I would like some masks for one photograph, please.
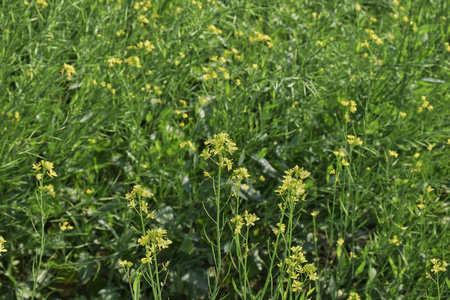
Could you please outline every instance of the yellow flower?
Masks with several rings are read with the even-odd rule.
[[[234,172],[236,174],[236,178],[240,181],[244,179],[246,179],[250,177],[250,176],[247,169],[244,167],[240,167],[242,168],[235,169]]]
[[[234,215],[236,216],[229,221],[234,224],[236,225],[234,232],[236,234],[240,234],[241,232],[241,230],[244,224],[243,217],[240,215]]]
[[[140,205],[141,210],[147,214],[148,214],[148,203],[146,201],[142,200],[141,203],[141,207]]]
[[[310,214],[314,217],[316,217],[319,213],[319,211],[314,211]]]
[[[303,286],[303,283],[299,281],[295,280],[293,280],[292,287],[292,291],[295,292],[301,291]]]
[[[446,261],[444,261],[440,262],[440,260],[436,258],[430,259],[431,263],[432,261],[433,266],[431,270],[431,272],[436,273],[441,272],[445,272],[446,270],[447,265]]]
[[[286,225],[281,223],[277,223],[276,226],[278,227],[273,229],[274,234],[278,234],[280,231],[280,233],[284,233],[286,228]]]
[[[361,300],[361,298],[358,293],[354,292],[352,292],[348,295],[350,296],[346,299],[349,300]]]
[[[235,144],[230,138],[228,133],[220,133],[214,135],[212,139],[205,142],[206,147],[200,156],[205,158],[205,161],[213,156],[223,155],[225,150],[231,155],[238,149]],[[221,163],[229,167],[231,163],[231,161],[222,160]]]
[[[67,80],[71,80],[73,75],[77,74],[76,70],[75,70],[74,66],[64,63],[62,68],[61,70],[61,74],[66,74],[67,78]]]
[[[337,242],[338,247],[339,246],[342,246],[344,243],[344,239],[340,238],[339,238]]]
[[[394,235],[394,237],[388,241],[390,245],[391,244],[395,244],[396,246],[400,246],[400,241],[399,243],[398,236],[396,235]]]
[[[147,245],[150,241],[150,235],[147,234],[142,236],[138,239],[138,243],[142,246],[143,246]]]
[[[7,251],[4,246],[4,243],[8,242],[2,237],[4,236],[0,236],[0,256],[2,256],[2,252],[7,252]]]
[[[218,35],[222,34],[222,30],[221,30],[217,28],[213,25],[209,25],[207,28],[207,31],[212,33],[216,35]]]
[[[232,160],[231,160],[227,158],[220,157],[220,163],[219,165],[223,167],[227,167],[227,168],[229,172],[232,168]]]
[[[53,170],[54,166],[52,162],[42,160],[37,164],[33,164],[33,169],[37,172],[41,170],[41,167],[43,167],[46,172],[47,170],[47,175],[51,177],[52,178],[57,177],[57,173]],[[43,174],[41,173],[36,174],[36,179],[40,180],[43,178]]]
[[[109,67],[114,67],[117,63],[117,65],[121,65],[123,61],[121,59],[115,58],[110,58],[109,60],[108,58],[108,63]]]
[[[46,9],[44,8],[48,7],[48,3],[44,0],[37,0],[36,3],[41,6],[41,9]]]
[[[246,226],[254,226],[256,221],[260,220],[261,219],[254,214],[249,214],[247,210],[245,210],[244,217],[246,221]]]
[[[68,221],[64,221],[62,225],[60,225],[60,228],[62,231],[71,230],[73,229],[73,226],[70,225]]]
[[[351,100],[350,101],[350,111],[351,113],[355,113],[357,110],[357,105],[355,101]]]
[[[361,146],[363,143],[363,141],[358,137],[351,135],[347,135],[347,140],[350,145],[356,144],[357,145]]]
[[[395,151],[391,150],[387,151],[389,152],[389,156],[397,158],[398,157],[398,153]]]
[[[126,260],[121,261],[120,259],[119,264],[119,266],[123,268],[130,268],[133,264],[133,263]]]
[[[350,123],[351,121],[350,116],[347,111],[344,116],[345,119],[347,123]]]
[[[146,257],[142,258],[141,260],[142,264],[152,263],[152,261],[153,253],[150,251],[149,250],[146,254]]]
[[[50,185],[40,186],[39,189],[43,190],[47,190],[50,195],[52,195],[52,197],[55,197],[56,193],[55,194],[54,186],[52,184],[48,184]]]
[[[141,65],[139,57],[135,56],[131,56],[127,58],[123,61],[126,63],[130,66],[134,66],[138,68],[142,68],[142,65]]]
[[[346,155],[343,148],[341,148],[337,151],[333,151],[333,154],[337,157],[345,157]]]

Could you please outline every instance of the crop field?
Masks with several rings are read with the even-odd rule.
[[[450,2],[443,0],[141,0],[0,0],[0,299],[228,299],[283,300],[330,299],[335,300],[450,299],[450,110]]]

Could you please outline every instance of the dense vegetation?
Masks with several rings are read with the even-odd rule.
[[[440,299],[450,297],[449,262],[450,179],[449,2],[444,0],[319,1],[111,0],[1,0],[0,5],[0,299],[214,299]]]

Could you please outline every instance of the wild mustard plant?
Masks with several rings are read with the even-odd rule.
[[[441,299],[444,288],[445,287],[444,282],[440,281],[440,274],[446,272],[447,268],[448,265],[446,261],[435,258],[432,259],[429,260],[432,264],[431,273],[434,273],[432,274],[426,272],[426,278],[432,281],[436,284],[438,299]],[[446,277],[447,282],[446,282],[448,286],[448,280]]]
[[[215,243],[211,243],[213,258],[215,263],[214,286],[209,296],[213,299],[217,297],[218,295],[221,283],[220,282],[222,259],[221,238],[224,226],[221,222],[221,212],[223,208],[221,204],[222,176],[223,169],[225,168],[230,172],[232,169],[232,159],[228,158],[228,156],[233,154],[237,149],[236,145],[230,138],[228,133],[220,133],[218,134],[214,134],[212,139],[205,142],[206,147],[203,150],[200,156],[207,160],[211,160],[217,167],[217,177],[213,177],[207,172],[205,172],[205,177],[213,179],[213,185],[215,196],[215,202],[216,214],[214,219],[216,232]]]
[[[241,167],[233,171],[233,175],[230,179],[232,183],[233,195],[235,199],[235,203],[232,204],[231,210],[233,213],[234,217],[230,219],[231,227],[234,233],[233,240],[235,247],[235,253],[237,261],[232,263],[237,270],[239,275],[239,282],[241,289],[236,291],[240,295],[242,299],[247,299],[247,297],[253,298],[250,283],[248,263],[248,257],[250,249],[249,244],[249,232],[251,227],[254,226],[256,221],[261,219],[254,214],[250,213],[246,210],[243,215],[239,213],[239,209],[241,200],[240,195],[241,186],[243,185],[243,180],[248,179],[250,176],[246,168]],[[243,226],[246,226],[246,230],[242,232]]]
[[[278,204],[281,215],[276,227],[272,230],[276,236],[275,240],[272,244],[272,248],[270,252],[270,264],[268,269],[269,273],[262,290],[257,295],[257,299],[263,299],[270,290],[270,297],[276,299],[295,299],[308,296],[315,289],[310,286],[306,289],[308,282],[318,280],[317,269],[313,264],[309,263],[304,254],[302,246],[296,245],[292,245],[293,236],[306,200],[306,193],[304,179],[310,176],[310,173],[302,168],[296,166],[289,170],[285,171],[283,182],[276,192],[283,200]],[[278,272],[274,272],[275,262],[279,269]],[[279,260],[277,264],[275,260]]]
[[[54,168],[54,164],[51,162],[42,160],[38,163],[32,165],[33,169],[35,173],[35,176],[38,181],[38,187],[35,191],[35,196],[38,204],[40,215],[40,229],[33,223],[34,229],[39,236],[40,240],[40,245],[39,252],[35,256],[33,263],[32,274],[33,272],[33,281],[32,300],[36,295],[36,290],[38,286],[38,280],[41,276],[41,272],[42,260],[46,245],[47,241],[45,233],[45,225],[48,218],[48,209],[44,197],[44,191],[48,191],[51,196],[55,197],[55,191],[53,185],[44,185],[44,181],[46,177],[53,178],[58,176]]]
[[[147,225],[149,221],[155,219],[155,210],[149,212],[149,205],[146,199],[153,197],[153,193],[140,185],[135,185],[130,193],[127,193],[125,197],[128,201],[127,206],[135,211],[139,217],[141,237],[138,240],[138,244],[144,248],[145,252],[145,256],[140,261],[141,263],[137,270],[130,272],[133,263],[125,260],[119,262],[119,266],[123,268],[127,276],[131,293],[134,299],[139,299],[140,295],[140,278],[143,277],[151,286],[154,299],[161,299],[162,295],[162,289],[167,279],[167,272],[165,277],[161,278],[162,272],[166,270],[169,262],[165,263],[160,267],[157,257],[162,250],[168,248],[172,241],[167,236],[167,231],[162,228],[149,229]]]

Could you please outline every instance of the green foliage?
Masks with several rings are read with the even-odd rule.
[[[218,299],[261,299],[265,296],[294,299],[401,299],[444,299],[450,297],[449,279],[445,262],[450,260],[449,242],[450,106],[448,75],[449,32],[448,0],[327,1],[160,0],[148,1],[114,0],[34,0],[24,1],[2,0],[0,8],[0,299],[58,298],[81,299],[153,298],[199,299],[216,295]],[[289,235],[280,238],[280,198],[283,174],[297,165],[312,173],[304,183],[306,199],[284,214]],[[309,282],[296,293],[286,265],[276,266],[295,252],[317,268],[318,280]],[[215,134],[226,132],[238,148],[217,170],[200,156]],[[165,228],[170,247],[158,249],[158,257],[146,270],[140,263],[150,250],[140,245],[137,239],[156,228]],[[149,212],[131,208],[125,196],[137,185],[148,188],[154,196],[146,200]],[[58,173],[38,180],[32,166],[42,161],[54,163],[42,169]],[[236,235],[237,215],[260,218]],[[234,170],[245,166],[250,176],[237,185]],[[303,247],[300,255],[286,245]],[[155,209],[154,219],[145,217]]]

